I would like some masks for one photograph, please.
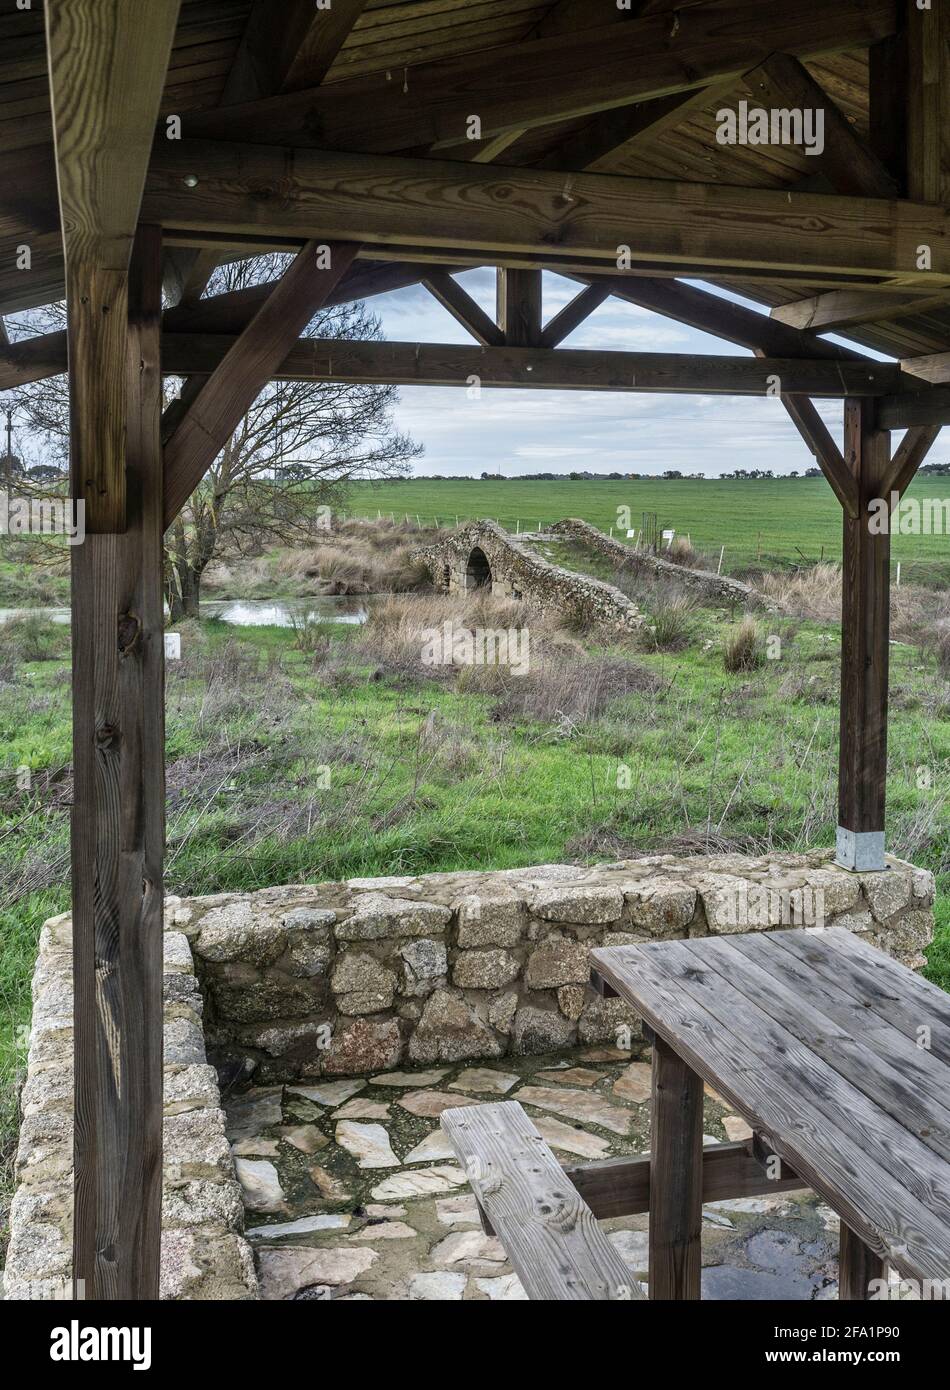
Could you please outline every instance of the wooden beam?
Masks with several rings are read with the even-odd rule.
[[[673,353],[647,353],[557,348],[482,347],[471,345],[335,340],[305,338],[283,347],[284,357],[274,360],[269,375],[276,379],[464,386],[474,373],[484,386],[685,394],[765,395],[773,389],[776,376],[786,392],[834,398],[849,394],[874,396],[891,390],[900,374],[897,365],[886,363],[833,363],[822,360],[761,358]],[[241,339],[230,335],[166,334],[162,342],[165,371],[172,375],[217,373]]]
[[[650,1154],[637,1156],[564,1164],[565,1173],[599,1220],[650,1212]],[[702,1200],[704,1204],[729,1199],[739,1199],[801,1189],[809,1186],[784,1166],[780,1178],[770,1178],[750,1150],[751,1140],[705,1145],[702,1156]]]
[[[592,284],[580,291],[566,306],[550,319],[541,332],[539,346],[546,348],[553,348],[567,337],[599,307],[611,293],[606,285]]]
[[[446,249],[462,246],[482,252],[520,251],[546,258],[557,250],[593,257],[610,270],[626,246],[632,262],[660,257],[672,268],[681,263],[725,272],[758,266],[775,278],[783,269],[893,277],[901,287],[950,287],[950,238],[942,209],[923,204],[762,189],[743,189],[660,180],[576,173],[565,186],[564,176],[548,171],[413,159],[184,141],[161,144],[153,156],[144,203],[144,214],[161,219],[163,227],[215,233],[316,237],[386,245],[399,240]],[[918,246],[930,246],[932,270],[917,269]]]
[[[194,333],[237,335],[264,304],[276,282],[266,282],[243,289],[205,298],[192,305],[178,304],[163,314],[163,331],[166,335]],[[67,367],[67,335],[64,331],[34,336],[0,348],[0,391],[65,373]],[[418,283],[426,268],[388,262],[356,261],[325,301],[324,308],[360,300]],[[162,264],[167,269],[167,255]]]
[[[439,268],[433,268],[423,274],[422,283],[425,287],[480,344],[500,346],[504,341],[504,333],[449,273]]]
[[[326,87],[188,115],[185,122],[187,136],[256,142],[264,130],[272,143],[382,152],[456,145],[466,138],[466,122],[474,109],[479,115],[483,138],[565,120],[738,76],[777,50],[806,58],[880,40],[895,29],[894,0],[841,0],[831,8],[822,0],[801,0],[793,6],[770,3],[736,12],[734,0],[714,0],[710,4],[680,10],[675,35],[668,16],[659,15],[492,48],[486,51],[415,65],[404,92],[400,81],[381,84],[377,74],[340,81]]]
[[[157,0],[144,8],[130,7],[121,0],[77,0],[45,6],[55,153],[65,253],[70,356],[71,494],[84,502],[87,533],[118,531],[125,526],[125,369],[128,266],[148,160],[179,9],[179,0]]]
[[[542,295],[541,270],[513,269],[500,267],[496,271],[496,317],[504,335],[504,340],[508,345],[518,347],[533,347],[539,344],[541,333]]]
[[[162,1158],[162,976],[164,800],[163,508],[159,421],[161,401],[159,346],[161,299],[161,244],[158,228],[141,227],[132,259],[127,346],[127,509],[125,534],[94,534],[72,549],[73,755],[72,864],[75,1055],[75,1189],[73,1278],[83,1281],[86,1300],[158,1299]]]
[[[277,366],[352,263],[358,249],[355,244],[326,246],[308,242],[273,289],[269,297],[215,367],[165,445],[165,507],[166,527],[173,521],[264,385],[271,379]]]
[[[791,327],[821,331],[832,331],[866,323],[898,319],[924,313],[936,308],[950,308],[950,296],[945,292],[935,295],[920,292],[911,294],[866,290],[835,290],[772,308],[770,317]]]
[[[883,429],[902,429],[918,426],[937,426],[950,425],[950,386],[930,385],[917,391],[905,390],[899,395],[884,397],[880,402],[877,416],[879,427]]]
[[[908,429],[892,457],[881,486],[881,497],[890,498],[894,492],[900,497],[905,492],[941,431],[941,426],[916,426]]]
[[[823,150],[808,157],[815,171],[824,173],[837,193],[883,198],[895,197],[899,191],[897,182],[828,95],[797,59],[787,53],[775,52],[764,63],[746,75],[742,84],[753,94],[757,105],[768,110],[794,110],[821,113],[823,120]]]
[[[845,458],[859,490],[858,516],[843,515],[842,657],[839,758],[838,864],[851,869],[885,868],[884,845],[889,644],[890,537],[886,527],[872,533],[869,523],[869,505],[882,496],[890,459],[889,434],[875,427],[873,407],[864,401],[848,400],[845,404]]]

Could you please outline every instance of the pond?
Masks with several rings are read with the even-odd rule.
[[[363,596],[316,596],[307,598],[280,600],[215,600],[201,603],[201,616],[205,618],[215,617],[228,624],[240,627],[265,626],[291,627],[296,622],[308,621],[353,624],[366,622],[368,599]],[[33,608],[0,608],[0,626],[11,620],[32,615],[48,619],[55,623],[66,624],[70,623],[70,609],[63,607],[37,607]]]

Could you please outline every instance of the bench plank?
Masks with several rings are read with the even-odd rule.
[[[950,1166],[765,1014],[767,998],[758,1009],[702,962],[707,941],[669,942],[594,950],[591,961],[633,1007],[756,1128],[766,1133],[772,1146],[843,1218],[866,1243],[910,1277],[944,1277],[950,1265]],[[788,937],[794,933],[777,931],[769,936]]]
[[[444,1110],[440,1123],[455,1151],[476,1196],[531,1300],[600,1301],[642,1299],[643,1295],[635,1279],[519,1103],[511,1101]]]

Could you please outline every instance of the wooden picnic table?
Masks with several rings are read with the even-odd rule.
[[[786,1164],[841,1217],[839,1298],[867,1299],[869,1281],[883,1277],[885,1262],[909,1280],[950,1280],[950,996],[844,928],[777,931],[596,949],[592,953],[594,986],[625,999],[654,1033],[650,1203],[649,1297],[695,1299],[700,1297],[703,1172],[703,1081],[724,1097],[755,1131],[760,1158]]]

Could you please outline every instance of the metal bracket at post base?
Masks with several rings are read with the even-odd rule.
[[[888,867],[885,857],[885,831],[872,831],[856,832],[838,825],[836,837],[836,848],[835,865],[854,872],[886,871]]]

